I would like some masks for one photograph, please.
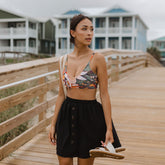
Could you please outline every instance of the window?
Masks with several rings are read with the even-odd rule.
[[[119,41],[118,37],[112,37],[114,38],[109,38],[109,48],[119,49]]]
[[[115,18],[109,18],[109,27],[119,27],[119,18],[115,17],[117,18],[113,17]]]
[[[97,28],[101,27],[105,27],[105,18],[96,18],[96,27],[99,27]]]
[[[31,22],[29,22],[29,28],[34,29],[36,29],[36,24]]]
[[[65,38],[59,38],[59,49],[67,49],[67,39]]]
[[[61,24],[61,28],[67,28],[67,19],[62,19],[61,22],[62,20]]]
[[[105,47],[105,38],[96,38],[95,43],[95,48],[98,49],[104,49]]]
[[[29,46],[31,47],[35,47],[36,43],[37,42],[33,39],[30,39],[29,42]]]
[[[45,41],[45,48],[48,48],[48,43],[49,42]]]
[[[131,44],[131,38],[129,37],[124,37],[122,40],[122,49],[131,49],[132,45]]]
[[[14,46],[19,47],[24,47],[25,45],[25,40],[20,40],[22,39],[18,40],[14,40]]]
[[[123,20],[123,27],[132,27],[132,17],[124,17]]]
[[[16,27],[25,27],[25,23],[24,22],[20,22],[16,24]]]

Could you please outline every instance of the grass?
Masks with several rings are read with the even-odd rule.
[[[35,55],[31,54],[28,54],[23,57],[20,57],[17,61],[17,57],[16,59],[10,58],[6,58],[5,61],[5,65],[11,64],[24,62],[27,61],[31,61],[37,59],[48,58],[52,57],[50,55],[42,54]],[[3,65],[4,63],[3,61],[3,63],[1,62]]]
[[[33,98],[23,103],[17,105],[6,110],[2,112],[0,112],[0,123],[1,123],[29,109],[34,105],[37,98]],[[30,121],[27,121],[22,124],[6,133],[4,135],[0,136],[0,147],[2,146],[14,138],[22,133],[28,129],[28,122]],[[36,85],[37,83],[37,81],[31,81],[33,82],[21,84],[17,86],[9,88],[10,89],[5,89],[0,91],[0,99],[13,95],[19,92],[23,91]]]

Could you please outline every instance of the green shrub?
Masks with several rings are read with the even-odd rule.
[[[1,123],[29,109],[33,106],[36,100],[36,98],[33,98],[23,103],[17,105],[6,110],[2,112],[0,112],[0,123]],[[28,121],[24,123],[13,129],[1,136],[0,137],[0,146],[2,146],[14,138],[22,133],[26,130],[28,129]],[[10,96],[17,93],[25,90],[36,85],[37,83],[37,81],[32,81],[34,82],[21,84],[15,87],[12,87],[8,89],[1,90],[0,93],[0,99]]]

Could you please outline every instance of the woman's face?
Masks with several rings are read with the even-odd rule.
[[[92,22],[88,19],[84,19],[78,23],[74,32],[72,29],[71,32],[72,35],[75,39],[75,43],[80,43],[84,45],[90,45],[93,37],[94,32],[93,31],[93,26]]]

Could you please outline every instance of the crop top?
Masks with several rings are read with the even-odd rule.
[[[79,88],[81,89],[86,88],[93,89],[97,88],[98,81],[98,77],[97,74],[94,73],[91,69],[89,63],[90,65],[90,62],[94,55],[94,53],[93,53],[89,61],[83,70],[80,75],[76,76],[74,80],[69,79],[69,77],[67,73],[68,57],[68,56],[67,54],[65,65],[64,64],[63,76],[62,78],[67,89],[68,88]]]

